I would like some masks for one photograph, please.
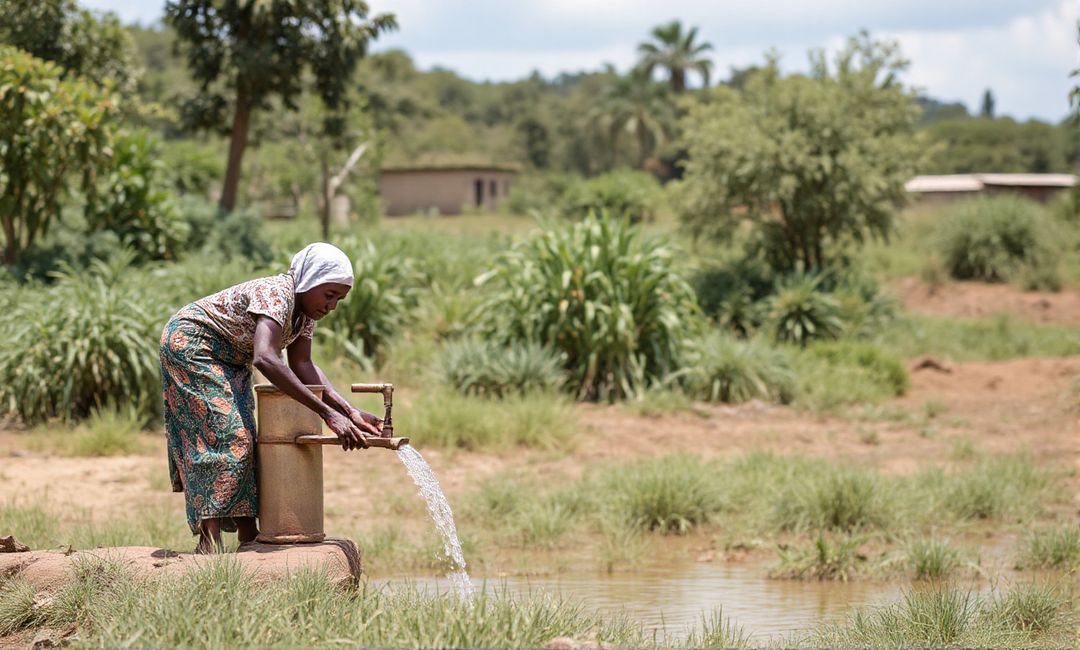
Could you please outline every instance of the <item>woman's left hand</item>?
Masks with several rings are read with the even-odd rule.
[[[382,437],[384,434],[382,430],[382,420],[372,414],[353,408],[348,415],[351,421],[366,434]]]

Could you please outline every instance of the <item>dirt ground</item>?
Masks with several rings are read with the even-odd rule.
[[[737,406],[698,406],[695,411],[648,418],[622,406],[579,405],[580,434],[577,448],[570,454],[525,449],[498,454],[425,450],[422,439],[414,441],[433,468],[452,502],[487,478],[505,473],[555,480],[575,477],[594,466],[686,450],[706,458],[727,457],[751,450],[769,450],[845,460],[903,475],[927,463],[948,463],[958,443],[970,441],[977,453],[1029,452],[1042,464],[1070,468],[1080,457],[1080,439],[1077,435],[1078,402],[1073,385],[1080,373],[1080,357],[921,366],[912,359],[911,388],[906,396],[880,405],[832,415],[810,414],[788,407],[753,402]],[[102,458],[54,458],[25,451],[26,433],[1,431],[0,440],[0,495],[50,505],[50,510],[102,522],[154,507],[175,510],[182,526],[182,495],[169,493],[163,441],[155,436],[150,448],[161,447],[149,455]],[[401,465],[385,450],[347,453],[328,446],[325,457],[327,530],[352,530],[393,514],[396,502],[412,504],[414,491]],[[911,300],[913,310],[953,309],[953,315],[970,315],[984,299],[997,308],[1065,323],[1080,317],[1080,298],[1070,293],[1052,294],[1051,307],[1030,313],[1042,294],[1023,294],[1005,287],[983,285],[965,288],[982,299],[951,302],[934,296]]]
[[[973,282],[951,282],[938,287],[930,287],[914,276],[897,280],[889,284],[889,288],[911,311],[927,315],[972,318],[981,318],[1003,313],[1036,322],[1069,325],[1080,323],[1080,288],[1069,287],[1059,292],[1034,291],[1030,292],[1020,291],[1014,285]]]

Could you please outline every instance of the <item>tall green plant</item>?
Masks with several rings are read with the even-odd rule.
[[[477,280],[494,286],[485,308],[487,331],[498,340],[537,342],[564,354],[568,388],[581,400],[613,400],[637,393],[651,381],[659,380],[680,367],[683,342],[697,328],[701,317],[690,285],[676,269],[675,252],[665,241],[644,237],[639,230],[622,221],[590,216],[580,223],[555,227],[524,241],[499,259],[495,268]]]
[[[370,240],[350,239],[341,243],[341,248],[348,254],[354,265],[355,284],[349,294],[327,321],[327,327],[342,335],[365,357],[377,357],[386,341],[395,334],[411,316],[411,311],[416,305],[419,291],[424,279],[412,259],[380,254],[375,245]]]
[[[29,425],[54,417],[70,420],[86,416],[93,410],[111,402],[133,408],[146,418],[154,415],[160,407],[160,386],[157,361],[157,345],[160,323],[149,311],[144,297],[122,285],[116,270],[132,260],[130,254],[122,262],[111,267],[102,262],[94,262],[87,273],[60,273],[55,288],[35,294],[27,292],[8,317],[0,321],[0,337],[15,344],[0,347],[0,412],[17,416]]]

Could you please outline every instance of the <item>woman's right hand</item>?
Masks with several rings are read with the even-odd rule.
[[[336,411],[331,410],[324,420],[330,430],[338,437],[341,442],[343,449],[348,450],[359,448],[368,448],[368,444],[365,439],[364,435],[356,425],[348,418]]]

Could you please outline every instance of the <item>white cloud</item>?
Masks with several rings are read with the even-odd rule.
[[[1076,40],[1076,27],[1080,12],[1074,0],[1060,0],[1057,5],[1032,15],[1018,17],[1001,26],[964,30],[901,32],[889,34],[899,40],[906,56],[912,61],[908,81],[937,98],[962,100],[973,110],[977,110],[983,92],[989,87],[995,95],[997,114],[1009,114],[1022,119],[1035,116],[1056,121],[1068,111],[1066,96],[1073,83],[1068,77],[1070,70],[1076,67],[1080,53]]]

